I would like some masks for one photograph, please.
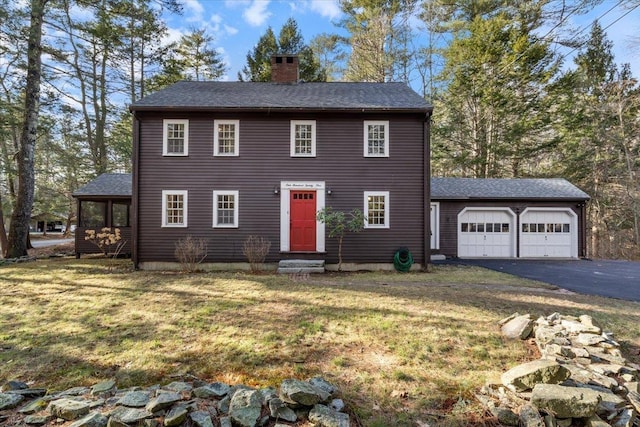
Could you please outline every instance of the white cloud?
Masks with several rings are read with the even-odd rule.
[[[243,16],[245,20],[249,25],[254,26],[262,26],[270,17],[272,13],[267,10],[270,0],[253,0],[253,3],[249,7],[244,10]]]
[[[250,0],[225,0],[225,7],[230,8],[232,8],[240,6],[246,6],[250,4]]]
[[[232,76],[229,74],[234,72],[229,54],[224,47],[217,47],[216,50],[220,56],[227,70],[224,75],[219,78],[220,81],[226,81],[235,80],[235,76]]]
[[[171,43],[178,42],[184,33],[179,29],[173,28],[168,28],[166,37],[163,39],[163,43],[167,44]]]
[[[184,8],[185,6],[185,11],[187,11],[192,14],[197,15],[201,15],[205,12],[203,5],[197,0],[183,0]]]
[[[222,23],[223,19],[219,14],[212,14],[209,20],[209,21],[217,26],[221,23]]]
[[[310,7],[313,11],[319,14],[324,17],[328,17],[330,19],[334,19],[339,17],[342,13],[337,0],[311,0]]]
[[[234,35],[238,33],[240,31],[236,28],[225,24],[224,27],[225,30],[227,34],[232,35]]]

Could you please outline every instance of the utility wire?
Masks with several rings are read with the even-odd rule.
[[[518,55],[509,63],[501,67],[501,69],[497,72],[502,73],[506,71],[528,52],[533,46],[540,41],[544,40],[557,28],[561,25],[577,10],[581,7],[586,4],[587,0],[583,0],[580,6],[576,7],[570,12],[542,37],[534,41],[534,43]],[[613,10],[622,4],[624,0],[619,0],[615,5],[599,16],[595,20],[599,20],[608,14]],[[561,55],[559,59],[563,59],[578,48],[583,46],[586,42],[582,42],[571,50],[568,54]],[[582,26],[576,34],[576,36],[584,32],[591,24]],[[631,10],[613,22],[615,23],[631,11]],[[638,7],[639,6],[635,6],[634,9]]]
[[[637,4],[624,13],[608,25],[602,29],[604,31],[603,32],[622,19],[639,7],[640,7],[640,4]],[[575,47],[565,54],[561,56],[561,59],[564,59],[572,53],[579,48],[583,47],[587,42],[588,41],[584,41],[577,46]],[[621,1],[614,7],[616,7],[622,3],[622,1]],[[600,15],[602,16],[595,20],[599,20],[604,15]]]

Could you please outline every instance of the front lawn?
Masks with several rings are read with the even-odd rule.
[[[119,387],[171,382],[174,375],[189,374],[206,380],[254,386],[277,386],[287,377],[306,379],[320,374],[338,386],[352,416],[365,426],[433,424],[442,425],[480,425],[485,416],[474,398],[474,392],[488,380],[495,379],[506,369],[535,356],[527,343],[503,340],[495,322],[516,311],[537,316],[560,312],[564,314],[589,314],[614,333],[623,346],[623,353],[631,362],[640,362],[640,306],[635,303],[559,292],[552,287],[479,268],[439,267],[432,273],[372,273],[307,276],[253,275],[242,273],[206,273],[190,274],[132,271],[127,260],[119,260],[113,270],[105,260],[65,258],[0,267],[0,380],[18,379],[57,390],[116,378]]]

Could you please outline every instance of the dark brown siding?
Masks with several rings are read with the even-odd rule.
[[[553,202],[532,201],[522,202],[511,201],[507,202],[503,201],[441,201],[433,199],[434,202],[440,202],[440,249],[432,252],[443,254],[450,257],[457,256],[457,223],[458,215],[465,207],[508,207],[517,215],[522,212],[528,207],[541,207],[570,208],[578,215],[578,253],[581,257],[586,256],[586,250],[583,237],[586,230],[585,219],[582,214],[583,212],[579,204],[584,202],[573,202],[569,201]]]
[[[324,181],[333,194],[326,196],[326,205],[338,210],[364,209],[364,191],[390,191],[390,228],[382,230],[368,229],[357,235],[350,235],[345,238],[343,249],[343,262],[392,262],[394,252],[405,245],[412,251],[416,263],[423,262],[424,208],[426,202],[423,189],[424,137],[424,115],[416,114],[376,115],[352,114],[334,115],[248,114],[228,115],[216,114],[166,115],[139,113],[141,143],[139,149],[138,261],[174,261],[175,242],[187,235],[207,239],[209,251],[208,262],[246,262],[242,252],[243,241],[250,235],[266,236],[272,244],[267,262],[273,262],[287,256],[280,253],[280,197],[272,191],[283,181]],[[212,229],[212,190],[239,190],[239,229]],[[162,157],[162,118],[189,119],[189,157]],[[188,228],[161,228],[161,190],[188,190]],[[363,120],[390,120],[390,158],[364,158],[363,153]],[[290,120],[317,120],[317,152],[315,158],[290,158]],[[240,119],[240,145],[238,157],[213,157],[214,119]],[[337,262],[337,245],[334,239],[327,238],[325,259],[331,263]]]

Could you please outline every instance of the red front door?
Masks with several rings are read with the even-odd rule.
[[[316,191],[290,191],[290,251],[316,251]]]

